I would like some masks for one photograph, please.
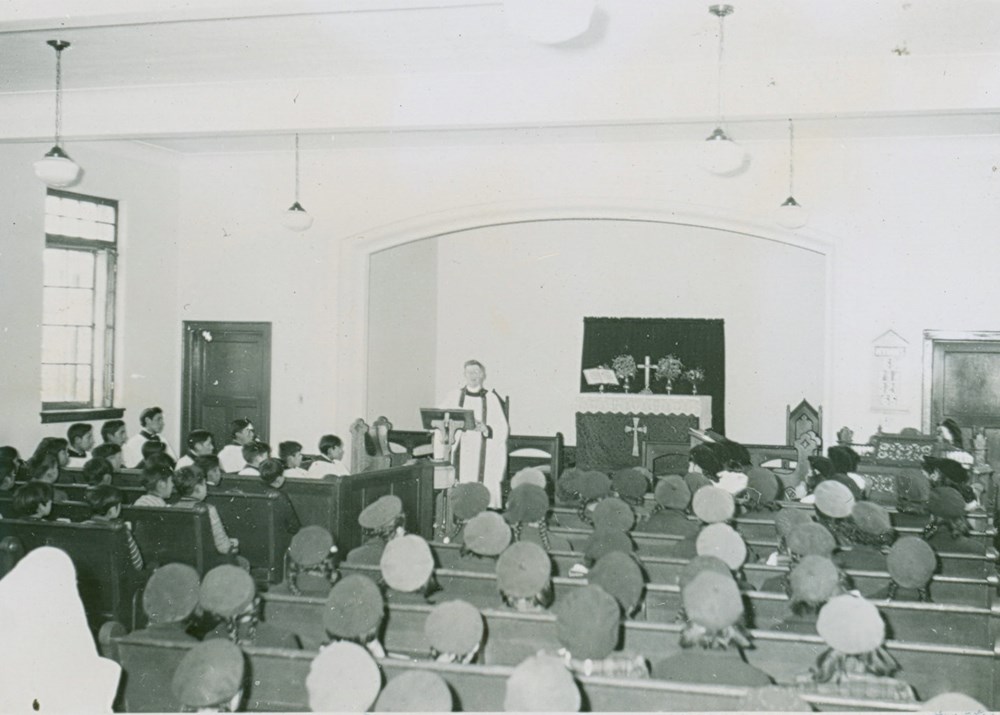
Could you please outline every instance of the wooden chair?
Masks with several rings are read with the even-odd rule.
[[[689,464],[690,445],[687,441],[682,443],[674,442],[658,442],[648,441],[642,444],[642,466],[649,470],[654,476],[669,475],[683,475],[687,473]]]
[[[807,432],[813,432],[822,438],[822,407],[814,408],[807,400],[803,399],[794,409],[790,405],[786,405],[786,445],[794,446],[797,439]]]

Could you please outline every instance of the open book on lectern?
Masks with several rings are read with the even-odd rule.
[[[423,427],[428,430],[433,430],[439,427],[449,426],[455,429],[466,429],[470,430],[475,427],[476,422],[473,410],[458,408],[435,408],[420,408]]]

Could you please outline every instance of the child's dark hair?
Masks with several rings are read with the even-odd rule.
[[[170,455],[165,452],[160,452],[152,455],[142,461],[142,465],[143,469],[150,467],[159,467],[164,466],[173,471],[176,466],[176,461]]]
[[[9,489],[16,477],[18,469],[17,463],[13,460],[4,456],[0,456],[0,485],[7,483],[10,485],[5,488]]]
[[[37,480],[44,476],[54,467],[58,469],[59,465],[58,459],[53,452],[44,452],[33,459],[29,462],[28,476],[29,480]]]
[[[221,465],[217,455],[203,455],[195,458],[194,461],[194,465],[206,475],[213,469],[217,468],[221,469]]]
[[[84,423],[74,423],[67,429],[67,439],[70,446],[73,446],[77,440],[84,437],[93,430],[92,424]]]
[[[143,410],[140,414],[139,422],[141,427],[145,427],[147,422],[155,418],[163,413],[163,409],[157,406],[149,407]]]
[[[199,471],[191,467],[182,467],[173,474],[175,490],[180,497],[189,497],[193,492],[199,483],[204,483],[206,480],[205,476]]]
[[[12,446],[8,445],[6,446],[0,446],[0,459],[8,459],[15,462],[20,461],[20,456],[18,450]]]
[[[121,506],[123,502],[121,491],[115,487],[110,485],[98,485],[87,490],[84,497],[86,502],[90,508],[92,516],[106,516],[109,510],[116,506]]]
[[[173,478],[173,470],[164,465],[152,465],[144,468],[142,472],[144,486],[149,493],[154,493],[156,489],[156,485],[161,482]]]
[[[111,464],[104,458],[96,457],[87,461],[82,468],[82,474],[85,483],[91,486],[96,486],[100,484],[104,481],[105,476],[110,477],[113,475],[113,469]]]
[[[92,457],[99,458],[108,459],[113,456],[121,453],[121,446],[117,444],[108,442],[109,443],[103,443],[94,447],[91,453]]]
[[[234,438],[237,433],[242,431],[252,424],[251,420],[247,418],[240,418],[232,421],[230,427],[230,433]]]
[[[54,492],[51,485],[43,482],[33,481],[20,486],[15,492],[13,499],[13,508],[16,515],[22,517],[33,517],[37,512],[39,507],[52,501]]]
[[[341,439],[336,435],[328,434],[321,437],[318,447],[321,454],[325,455],[329,450],[339,448],[337,447],[342,447],[343,443]]]
[[[58,453],[67,449],[69,444],[66,439],[59,437],[45,437],[39,443],[28,462],[34,462],[40,458],[45,454],[49,454],[58,457]]]
[[[939,423],[939,426],[945,428],[951,436],[951,441],[954,446],[960,449],[964,448],[961,428],[955,420],[951,418],[946,418]]]
[[[141,451],[143,460],[147,460],[152,456],[159,453],[165,453],[166,449],[166,443],[156,440],[147,440],[142,444]]]
[[[257,466],[260,473],[261,480],[266,484],[270,486],[282,476],[285,467],[282,461],[276,458],[267,458]]]
[[[242,446],[241,451],[243,458],[247,463],[251,463],[256,457],[263,456],[266,458],[270,451],[270,447],[265,443],[256,441],[252,441]]]
[[[279,444],[279,458],[283,461],[287,460],[292,457],[301,452],[303,448],[302,444],[295,441],[284,441]]]
[[[702,443],[691,448],[689,455],[689,459],[697,465],[707,477],[715,477],[723,468],[723,463],[716,451],[708,444]]]
[[[208,440],[213,439],[212,433],[207,430],[201,429],[195,429],[190,432],[187,438],[187,448],[192,449],[197,445],[201,444]]]
[[[124,421],[119,419],[105,421],[101,428],[101,435],[102,439],[105,443],[109,443],[114,434],[127,425]]]

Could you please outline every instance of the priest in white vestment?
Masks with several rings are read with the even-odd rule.
[[[451,392],[442,402],[441,407],[458,407],[473,411],[476,421],[476,427],[458,432],[452,460],[456,463],[459,482],[481,482],[488,488],[490,493],[490,507],[499,509],[502,505],[501,484],[507,469],[507,442],[509,434],[509,427],[500,396],[493,390],[487,390],[482,386],[486,376],[485,367],[475,359],[465,362],[464,371],[466,384],[464,388]]]

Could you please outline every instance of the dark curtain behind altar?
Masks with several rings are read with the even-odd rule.
[[[660,358],[670,354],[676,355],[687,369],[700,366],[705,372],[705,379],[698,387],[698,394],[711,395],[713,429],[725,434],[725,354],[724,323],[723,319],[623,318],[585,317],[584,322],[582,369],[606,365],[610,367],[613,359],[619,354],[631,354],[640,366],[648,354],[654,366]],[[674,381],[673,394],[692,394],[691,384],[683,380]],[[638,392],[644,385],[644,372],[640,369],[632,382],[631,392]],[[655,370],[651,375],[651,388],[656,393],[665,393],[665,383],[657,380]],[[597,392],[599,387],[587,385],[581,371],[581,392]],[[607,390],[622,391],[620,387]]]

